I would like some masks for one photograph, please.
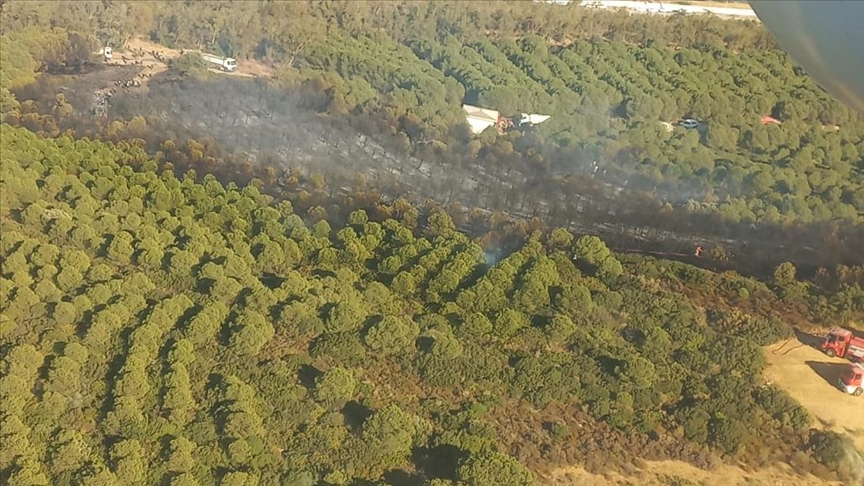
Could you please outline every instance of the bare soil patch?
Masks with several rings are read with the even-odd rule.
[[[781,348],[782,342],[765,348],[768,365],[765,374],[766,379],[784,390],[805,407],[813,417],[815,427],[824,428],[850,436],[859,450],[864,450],[864,397],[855,397],[842,392],[836,385],[839,374],[848,364],[847,360],[839,358],[830,358],[821,351],[801,341],[807,337],[792,339]]]
[[[553,486],[713,486],[721,485],[731,486],[838,486],[843,483],[826,481],[811,475],[803,476],[798,475],[787,465],[783,464],[773,467],[750,472],[734,466],[723,465],[711,470],[703,470],[686,463],[677,461],[648,461],[629,475],[612,472],[604,474],[592,474],[579,467],[569,467],[556,470],[547,477],[541,478],[541,482]]]
[[[750,10],[751,8],[747,2],[730,2],[711,0],[689,0],[677,1],[673,0],[671,3],[675,4],[686,5],[710,7],[733,8]]]
[[[237,60],[237,68],[238,72],[249,74],[256,77],[271,77],[274,73],[274,69],[270,66],[254,59],[244,59],[242,60]]]
[[[152,53],[158,53],[161,57],[174,58],[181,56],[181,50],[170,48],[147,40],[139,37],[136,37],[129,40],[124,48],[124,50],[128,52],[135,51],[144,51],[145,54],[152,57]]]
[[[120,55],[115,55],[114,63],[122,62],[122,54],[130,58],[132,53],[139,52],[143,52],[143,56],[136,57],[146,64],[157,64],[163,66],[162,70],[167,68],[165,61],[179,57],[184,52],[200,52],[196,50],[181,50],[169,48],[165,46],[151,42],[140,37],[136,37],[127,42],[123,53],[117,53]],[[272,67],[253,59],[237,60],[237,70],[232,73],[225,73],[212,68],[211,71],[219,73],[242,77],[262,77],[266,78],[272,76],[274,71]],[[154,53],[158,55],[154,57]]]

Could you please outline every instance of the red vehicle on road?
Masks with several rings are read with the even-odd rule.
[[[843,372],[838,380],[838,384],[841,390],[855,396],[861,396],[864,392],[864,366],[860,363],[849,364],[848,369]]]
[[[851,330],[840,328],[834,328],[827,334],[820,347],[829,357],[844,357],[852,361],[859,360],[864,361],[864,338],[856,337]]]

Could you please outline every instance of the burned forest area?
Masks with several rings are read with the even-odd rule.
[[[713,270],[733,269],[747,275],[766,276],[785,260],[794,262],[802,276],[812,276],[818,268],[864,263],[861,252],[848,249],[864,246],[864,228],[818,224],[787,227],[770,224],[731,224],[718,219],[716,215],[688,213],[674,189],[664,194],[650,188],[627,187],[629,174],[598,175],[594,165],[580,161],[563,162],[553,171],[535,169],[512,160],[478,164],[457,153],[426,150],[406,150],[403,139],[388,133],[364,115],[342,116],[327,113],[326,94],[301,88],[280,89],[267,79],[240,79],[222,75],[194,76],[182,73],[137,66],[88,65],[78,74],[51,74],[20,91],[21,97],[49,107],[62,92],[77,113],[62,125],[96,137],[114,120],[146,119],[148,133],[139,133],[155,153],[166,139],[182,144],[187,140],[207,140],[217,153],[239,155],[260,169],[271,167],[278,173],[269,192],[290,199],[291,195],[282,191],[280,182],[294,169],[322,176],[330,196],[351,194],[358,190],[374,190],[389,202],[401,197],[419,203],[429,200],[463,215],[477,209],[486,215],[497,213],[518,221],[539,218],[546,227],[566,227],[578,234],[599,234],[615,251],[675,259]],[[487,224],[467,222],[460,228],[480,237],[489,229]],[[715,248],[714,258],[697,258],[694,248]],[[698,193],[690,192],[690,200],[698,200]],[[215,174],[221,173],[218,165],[211,167]],[[834,241],[825,241],[829,230]]]

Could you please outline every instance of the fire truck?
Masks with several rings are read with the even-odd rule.
[[[830,357],[844,357],[852,361],[860,360],[864,362],[864,338],[856,337],[851,330],[840,328],[833,328],[826,336],[820,346],[823,351]]]
[[[849,364],[847,369],[843,371],[838,379],[838,385],[840,389],[849,394],[856,396],[861,396],[864,392],[864,366],[860,363]]]

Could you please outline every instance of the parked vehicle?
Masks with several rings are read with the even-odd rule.
[[[693,129],[698,127],[700,123],[696,120],[692,119],[686,119],[682,121],[681,121],[680,125],[683,127],[687,129]]]
[[[838,379],[838,385],[840,389],[849,394],[856,396],[861,396],[864,392],[864,366],[860,363],[855,363],[853,364],[849,364],[848,368],[844,371]]]
[[[106,46],[103,51],[103,53],[105,61],[111,61],[113,58],[113,52],[111,47],[110,46]]]
[[[232,72],[236,70],[236,60],[233,58],[227,58],[218,56],[211,54],[206,53],[202,53],[201,56],[203,60],[210,63],[218,65],[221,69],[225,71]]]
[[[864,338],[856,337],[851,330],[840,328],[835,328],[828,333],[820,346],[823,351],[830,357],[845,357],[851,361],[860,360],[864,360]]]

